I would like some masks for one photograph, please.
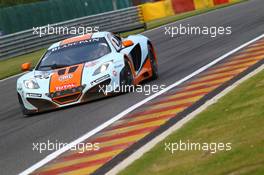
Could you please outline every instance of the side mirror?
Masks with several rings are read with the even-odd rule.
[[[32,63],[24,63],[21,65],[21,69],[23,72],[28,71],[30,70],[31,64]]]
[[[126,40],[122,42],[122,45],[125,47],[129,47],[135,44],[133,42],[132,40]]]

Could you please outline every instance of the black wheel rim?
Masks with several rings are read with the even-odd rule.
[[[122,80],[121,84],[122,86],[127,85],[131,85],[133,81],[133,77],[129,64],[126,62],[125,64],[123,77]]]
[[[155,74],[157,74],[158,69],[157,68],[157,64],[155,60],[155,56],[154,56],[152,48],[149,47],[149,54],[150,60],[152,67],[152,69]]]
[[[127,63],[126,66],[125,76],[127,79],[126,78],[127,82],[127,83],[125,84],[130,85],[132,84],[132,78],[133,80],[132,75],[132,73],[129,65]]]

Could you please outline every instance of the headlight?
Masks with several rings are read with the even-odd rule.
[[[38,83],[34,80],[32,79],[28,80],[25,80],[24,83],[25,87],[29,89],[38,89],[39,87]]]
[[[100,73],[102,73],[106,71],[111,63],[113,62],[111,61],[104,63],[94,71],[93,76],[98,75]]]

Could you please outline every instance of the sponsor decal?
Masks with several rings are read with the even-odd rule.
[[[26,93],[26,96],[29,97],[42,97],[42,94],[34,93]]]
[[[43,72],[43,73],[36,75],[35,74],[35,78],[44,79],[48,79],[50,77],[51,73],[49,72]]]
[[[72,42],[64,44],[62,43],[63,44],[59,46],[51,49],[51,52],[57,51],[62,49],[74,46],[83,45],[88,44],[94,42],[99,42],[100,40],[100,38],[93,38],[91,39],[78,41],[76,42]]]
[[[58,75],[60,74],[57,72],[52,75],[50,79],[50,86],[49,91],[50,93],[67,89],[80,86],[81,85],[82,77],[82,72],[84,65],[85,64],[80,64],[74,72],[62,75]],[[66,72],[69,72],[71,68],[66,68]]]
[[[63,75],[58,77],[59,81],[63,81],[73,78],[73,75],[71,74],[66,74],[68,75]]]
[[[92,82],[91,81],[91,85],[94,85],[99,83],[107,79],[108,78],[110,78],[110,75],[108,74],[106,75],[101,77],[97,79]]]
[[[118,64],[120,65],[115,65],[114,68],[119,68],[123,67],[123,64]]]
[[[63,85],[59,86],[56,86],[55,89],[57,91],[61,91],[66,89],[70,89],[76,87],[76,84],[72,83]]]
[[[93,61],[85,63],[85,67],[91,67],[95,66],[98,62],[99,61]]]
[[[113,76],[117,76],[117,73],[114,69],[112,73],[113,73]]]

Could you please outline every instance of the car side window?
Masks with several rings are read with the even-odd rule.
[[[112,42],[114,47],[118,50],[121,49],[121,38],[119,36],[113,35],[111,37],[111,42]]]

